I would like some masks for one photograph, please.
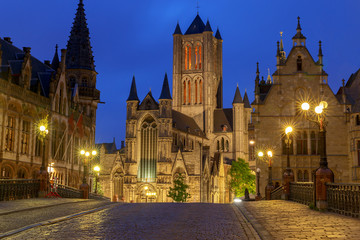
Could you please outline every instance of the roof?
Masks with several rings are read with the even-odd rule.
[[[246,108],[251,108],[251,107],[248,97],[246,90],[245,92],[243,101],[245,109]]]
[[[204,22],[202,20],[198,14],[197,15],[185,33],[185,35],[192,34],[196,34],[204,32],[205,26]]]
[[[150,90],[143,100],[139,106],[138,110],[155,110],[159,109],[159,105],[153,97],[151,91],[152,90]]]
[[[130,90],[129,96],[127,100],[128,101],[136,100],[139,101],[139,99],[137,93],[136,85],[135,80],[135,76],[133,76],[132,82]]]
[[[175,30],[173,34],[173,35],[176,34],[181,34],[182,36],[182,32],[180,28],[179,23],[177,23]]]
[[[213,32],[209,22],[209,20],[207,20],[207,22],[205,26],[204,33],[206,31]]]
[[[95,144],[96,147],[99,148],[102,146],[104,146],[105,150],[105,154],[113,154],[117,152],[116,143],[114,142],[110,143],[103,143]]]
[[[214,112],[214,132],[223,132],[223,127],[226,126],[227,128],[226,132],[232,132],[233,126],[233,109],[231,108],[227,108],[229,109],[215,109]]]
[[[169,87],[168,78],[166,72],[165,75],[162,88],[161,95],[160,93],[160,98],[158,99],[172,99]]]
[[[55,52],[53,59],[51,63],[51,67],[55,70],[57,70],[60,64],[58,53],[58,46],[56,43]]]
[[[95,70],[94,59],[90,42],[89,30],[87,24],[85,14],[84,5],[82,0],[80,0],[78,6],[71,32],[67,45],[66,64],[67,68],[72,69],[82,69]]]
[[[238,85],[235,92],[234,98],[232,103],[234,104],[235,103],[241,103],[243,102],[239,89]]]
[[[201,129],[197,124],[194,119],[184,114],[174,110],[172,110],[173,128],[174,128],[180,131],[205,138],[206,137],[204,133]]]
[[[218,27],[215,35],[216,40],[217,39],[222,40],[222,38]]]
[[[0,42],[2,53],[1,57],[2,59],[2,65],[0,70],[2,77],[7,78],[8,76],[8,72],[15,77],[21,75],[22,65],[24,61],[25,51],[21,50],[7,41],[0,38]],[[31,91],[36,92],[38,84],[40,85],[40,94],[46,97],[50,96],[49,95],[49,88],[50,80],[53,74],[54,74],[54,70],[50,67],[34,57],[30,55],[31,71],[31,76],[30,87]]]
[[[344,87],[340,87],[336,95],[337,100],[338,99],[339,103],[344,104],[351,105],[351,112],[355,113],[359,113],[360,111],[360,100],[359,96],[360,88],[360,69],[354,73],[350,76]],[[345,101],[344,103],[343,96],[343,92],[345,96]]]

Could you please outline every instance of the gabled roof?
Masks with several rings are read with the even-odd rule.
[[[169,87],[168,78],[166,72],[165,75],[162,88],[161,94],[159,99],[172,99]]]
[[[2,57],[1,55],[2,61],[1,72],[3,77],[7,78],[7,74],[3,74],[9,72],[12,76],[17,76],[21,73],[22,67],[24,60],[25,52],[16,47],[12,44],[7,41],[0,38],[0,42],[2,53]],[[48,97],[50,80],[54,71],[52,68],[30,55],[31,70],[31,74],[30,89],[35,92],[37,91],[37,85],[40,84],[40,94],[43,96]]]
[[[152,90],[150,90],[143,100],[139,106],[138,110],[155,110],[159,109],[159,105],[153,97],[151,91]]]
[[[102,146],[104,146],[105,150],[105,154],[113,154],[117,152],[117,150],[116,143],[114,142],[110,143],[103,143],[95,144],[96,147],[99,148]]]
[[[229,109],[215,109],[214,112],[214,132],[222,132],[223,130],[223,126],[225,126],[225,124],[227,128],[227,132],[232,132],[233,126],[233,112],[232,108],[227,108]]]
[[[185,33],[185,35],[192,34],[196,34],[204,32],[205,26],[204,22],[202,20],[198,14],[197,15]]]
[[[86,69],[95,71],[94,59],[92,49],[90,42],[89,30],[87,24],[86,20],[84,7],[83,0],[80,0],[78,6],[75,18],[73,24],[71,32],[67,45],[66,64],[67,68],[72,69]]]
[[[184,114],[174,110],[172,110],[173,128],[183,132],[198,136],[205,138],[207,137],[197,124],[194,119]]]

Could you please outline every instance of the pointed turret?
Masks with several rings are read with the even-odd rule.
[[[127,100],[127,101],[131,101],[134,100],[139,101],[139,99],[137,93],[136,85],[135,80],[135,76],[133,76],[131,87],[128,99]]]
[[[233,100],[233,104],[236,103],[243,103],[243,102],[239,89],[238,84],[236,90],[235,95]]]
[[[202,20],[198,14],[197,15],[185,33],[185,35],[192,34],[196,34],[204,32],[205,26],[204,22]]]
[[[247,108],[251,108],[251,107],[248,97],[246,90],[245,89],[244,100],[243,98],[244,107]]]
[[[94,59],[90,42],[89,30],[87,24],[85,14],[84,5],[82,0],[80,0],[78,6],[76,14],[67,46],[66,65],[68,69],[84,69],[91,70],[95,71]]]
[[[323,42],[319,41],[319,50],[318,55],[319,61],[318,61],[321,66],[323,63],[323,58],[322,47],[322,43]]]
[[[268,74],[266,84],[271,84],[272,82],[271,75],[270,74],[270,70],[268,67]]]
[[[279,41],[277,41],[277,50],[276,57],[280,58],[280,52]]]
[[[302,29],[300,25],[300,17],[296,18],[298,19],[297,30],[296,28],[297,32],[292,39],[293,39],[293,45],[296,46],[301,46],[301,45],[305,46],[305,42],[306,38],[302,33],[301,31]]]
[[[165,75],[162,88],[161,94],[159,99],[172,99],[169,87],[168,79],[167,74],[166,72]]]
[[[260,79],[259,72],[260,74],[259,69],[259,62],[255,63],[257,64],[256,74],[255,83],[255,96],[259,96],[260,92],[259,85]]]
[[[56,43],[55,49],[55,53],[52,61],[51,66],[54,70],[57,70],[59,66],[60,63],[58,53],[58,46]]]
[[[217,39],[222,40],[222,38],[218,27],[215,35],[216,40]]]
[[[209,21],[208,19],[205,27],[204,32],[213,32],[209,22]]]
[[[182,35],[181,29],[180,28],[179,23],[178,21],[174,32],[173,35],[178,34]]]

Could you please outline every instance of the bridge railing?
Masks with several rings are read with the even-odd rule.
[[[337,213],[349,216],[356,217],[360,217],[359,211],[360,209],[360,184],[351,184],[331,183],[327,183],[327,194],[328,210]]]
[[[281,198],[281,196],[283,192],[283,186],[280,186],[278,187],[271,192],[271,200],[280,200]]]
[[[40,186],[40,182],[39,180],[29,179],[2,179],[4,180],[0,180],[0,201],[11,200],[22,199],[33,198],[38,197],[38,194]]]
[[[290,191],[289,200],[290,200],[304,204],[308,205],[314,201],[314,193],[313,186],[314,186],[313,182],[291,182],[290,185]]]
[[[60,183],[57,187],[57,193],[63,198],[82,198],[83,196],[83,194],[81,190],[71,187],[64,185],[60,185]]]

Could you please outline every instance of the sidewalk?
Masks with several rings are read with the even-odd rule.
[[[60,205],[80,202],[87,201],[92,201],[88,199],[82,199],[60,198],[31,198],[29,199],[16,200],[8,201],[0,201],[0,216],[23,211],[42,208],[58,205]]]
[[[360,219],[350,217],[328,212],[323,213],[318,211],[312,210],[307,206],[296,202],[280,200],[264,201],[248,202],[243,202],[237,205],[241,211],[251,223],[258,233],[264,232],[262,233],[263,239],[317,239],[337,239],[356,240],[360,239]]]

